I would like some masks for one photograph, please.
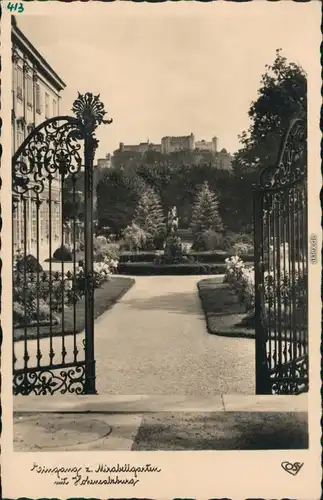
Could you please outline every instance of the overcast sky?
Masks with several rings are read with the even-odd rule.
[[[255,99],[265,65],[274,61],[276,48],[281,48],[288,59],[301,64],[306,71],[318,56],[313,45],[310,51],[309,41],[320,22],[308,4],[258,2],[254,4],[185,4],[178,4],[103,4],[89,15],[89,9],[84,16],[29,16],[27,10],[22,17],[17,16],[18,26],[46,59],[67,85],[61,103],[61,114],[69,113],[78,91],[100,93],[108,113],[114,120],[112,125],[102,126],[98,134],[100,145],[97,157],[101,157],[117,148],[120,142],[134,144],[148,140],[159,144],[162,136],[195,134],[196,139],[210,140],[216,134],[220,149],[224,147],[232,153],[238,149],[238,134],[249,125],[248,112],[251,101]]]

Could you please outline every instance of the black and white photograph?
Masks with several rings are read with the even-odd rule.
[[[308,4],[257,2],[253,6],[187,2],[158,4],[121,2],[80,5],[39,5],[25,4],[24,13],[6,12],[10,42],[10,79],[11,181],[10,242],[10,302],[12,311],[5,334],[11,336],[11,380],[5,381],[12,395],[12,457],[33,454],[29,475],[32,484],[35,471],[41,475],[46,453],[80,452],[87,461],[85,452],[170,451],[287,451],[278,462],[280,476],[300,478],[307,462],[299,457],[309,450],[309,396],[320,367],[315,370],[310,351],[311,341],[319,347],[320,317],[313,315],[319,285],[311,291],[311,279],[320,273],[320,217],[309,217],[319,209],[320,153],[310,154],[312,97],[319,98],[319,10]],[[99,468],[49,477],[49,487],[132,484],[122,469]]]

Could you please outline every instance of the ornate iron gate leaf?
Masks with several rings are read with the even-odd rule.
[[[73,105],[73,111],[77,117],[59,116],[46,121],[33,130],[14,155],[12,161],[13,215],[12,223],[13,277],[13,390],[15,395],[66,393],[95,394],[94,322],[93,306],[94,300],[93,269],[93,161],[98,142],[93,133],[100,123],[111,123],[112,120],[104,120],[104,107],[98,97],[88,93],[77,97]],[[65,212],[66,186],[70,204],[75,209],[77,198],[81,193],[81,211],[73,210],[68,219]],[[53,254],[57,255],[57,262],[53,261]]]
[[[308,273],[307,269],[308,257],[307,188],[307,159],[306,124],[301,118],[294,118],[291,123],[283,139],[277,165],[264,170],[254,195],[255,265],[255,308],[256,330],[256,394],[298,394],[308,390]]]

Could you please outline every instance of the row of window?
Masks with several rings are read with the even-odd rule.
[[[21,67],[18,66],[14,68],[14,79],[13,86],[16,90],[17,98],[23,101],[23,85],[24,81],[23,72]],[[27,75],[26,78],[26,93],[27,105],[31,107],[33,106],[33,82],[31,76]],[[36,94],[35,101],[36,111],[41,114],[42,102],[41,87],[37,82],[36,87]],[[49,118],[51,114],[50,111],[50,95],[45,91],[45,118]],[[56,116],[57,112],[57,102],[54,98],[52,101],[52,116]]]
[[[50,226],[49,213],[49,207],[48,203],[43,203],[40,207],[37,216],[37,206],[35,200],[27,200],[26,203],[27,227],[26,226],[27,234],[27,241],[28,239],[28,226],[30,220],[30,237],[31,243],[36,243],[38,235],[38,241],[40,245],[49,242],[50,231],[51,233],[51,238],[52,242],[59,239],[61,218],[60,217],[60,208],[59,204],[52,204],[51,209],[51,224]],[[16,248],[20,244],[24,242],[24,209],[19,202],[17,209],[13,213],[13,232]],[[28,217],[29,209],[29,203],[31,203],[31,218]],[[39,230],[37,235],[37,221]]]

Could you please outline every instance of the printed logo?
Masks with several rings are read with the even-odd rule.
[[[293,463],[286,461],[285,461],[281,463],[282,468],[291,475],[296,476],[304,464],[304,463],[297,462]]]

